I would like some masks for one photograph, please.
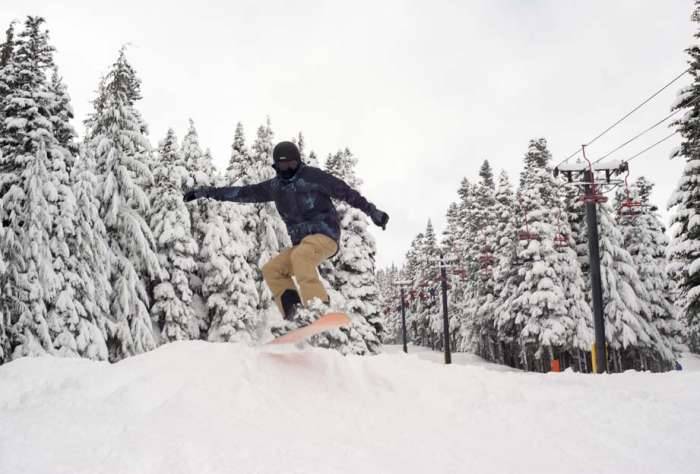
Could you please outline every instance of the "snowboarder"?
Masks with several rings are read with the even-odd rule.
[[[301,161],[300,153],[295,143],[284,141],[277,144],[273,151],[273,166],[277,175],[272,179],[248,186],[202,187],[189,190],[184,194],[184,200],[188,202],[200,198],[247,203],[274,202],[292,240],[292,247],[285,249],[266,263],[262,269],[263,278],[270,289],[284,318],[291,321],[301,305],[308,307],[316,297],[321,301],[319,313],[324,314],[330,302],[329,297],[320,280],[317,270],[318,265],[337,253],[340,236],[340,228],[337,212],[330,198],[342,200],[366,213],[376,225],[385,229],[389,219],[388,214],[380,210],[342,180],[318,168],[307,165]],[[297,291],[292,276],[296,278],[301,296]]]

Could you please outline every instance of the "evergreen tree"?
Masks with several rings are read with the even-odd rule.
[[[198,134],[193,120],[189,118],[189,125],[188,130],[183,139],[180,151],[181,159],[184,163],[186,171],[182,185],[183,190],[195,187],[212,185],[215,173],[213,170],[213,165],[206,157],[200,146]]]
[[[375,265],[376,245],[373,237],[369,232],[367,218],[358,210],[350,207],[347,203],[339,202],[336,205],[341,228],[341,236],[338,253],[330,264],[332,270],[326,274],[330,284],[344,299],[346,312],[355,316],[352,327],[341,329],[348,340],[334,341],[328,335],[325,342],[331,347],[339,347],[343,352],[363,353],[367,351],[374,353],[379,352],[384,329],[380,309],[379,295],[375,275]],[[326,171],[342,180],[355,189],[361,186],[361,180],[356,176],[355,169],[357,160],[348,148],[328,157],[326,164]]]
[[[439,308],[438,299],[439,295],[438,291],[440,274],[439,269],[440,251],[432,223],[429,219],[426,230],[418,235],[414,241],[414,246],[411,251],[412,267],[412,279],[413,284],[409,294],[413,328],[415,332],[413,339],[417,344],[438,349],[441,345],[441,341],[443,330]]]
[[[0,44],[0,127],[4,122],[5,115],[4,111],[7,104],[7,99],[11,91],[15,86],[15,82],[17,77],[14,58],[15,52],[15,23],[13,20],[6,31],[5,41]]]
[[[496,358],[499,362],[513,366],[517,365],[518,350],[517,345],[519,338],[516,328],[514,319],[511,315],[511,305],[516,293],[519,280],[518,275],[519,267],[515,258],[518,244],[515,225],[515,198],[510,180],[504,170],[499,176],[495,197],[495,205],[496,223],[494,256],[495,260],[494,277],[494,293],[496,297],[493,304],[495,317],[494,322],[496,328],[498,341]]]
[[[552,157],[547,147],[547,141],[543,138],[530,140],[528,150],[524,158],[524,169],[521,175],[520,186],[524,186],[524,180],[530,166],[534,166],[536,168],[543,168],[548,167]]]
[[[460,233],[459,230],[459,208],[456,202],[452,202],[448,207],[446,215],[446,227],[442,234],[441,245],[444,252],[454,248],[457,245]]]
[[[478,272],[466,309],[465,317],[471,322],[470,335],[473,339],[472,345],[476,348],[477,353],[490,360],[494,360],[496,356],[496,333],[494,321],[495,316],[493,304],[494,300],[494,251],[496,235],[496,213],[495,186],[491,169],[488,161],[484,161],[479,173],[481,180],[474,189],[475,207],[473,215],[473,221],[476,227],[476,233],[471,254],[477,257]]]
[[[311,166],[318,167],[320,166],[318,158],[315,152],[315,151],[312,150],[309,154],[306,163],[310,165]]]
[[[245,137],[242,123],[238,122],[234,134],[234,138],[231,149],[231,154],[228,165],[226,169],[226,177],[232,184],[236,183],[246,175],[246,171],[253,163],[248,149],[245,143]]]
[[[14,297],[11,293],[12,282],[17,280],[9,276],[11,272],[9,266],[10,262],[18,260],[15,256],[20,255],[14,238],[15,234],[9,230],[4,230],[3,219],[0,219],[0,366],[9,358],[11,353],[10,340],[8,329],[10,325],[11,312],[10,308],[14,305]],[[4,42],[0,43],[0,130],[4,125],[4,110],[6,106],[6,101],[14,81],[13,60],[15,46],[14,31],[16,22],[12,21],[6,31]],[[1,165],[4,161],[0,149],[0,200],[4,194],[6,187],[2,181],[8,177]]]
[[[60,283],[53,267],[49,243],[51,232],[51,212],[49,208],[49,202],[55,194],[47,168],[48,160],[44,145],[40,142],[36,157],[30,161],[22,174],[22,180],[26,185],[26,190],[14,185],[7,194],[16,196],[23,195],[21,201],[23,206],[21,214],[25,221],[21,227],[21,241],[27,243],[22,249],[24,266],[23,271],[17,283],[21,290],[21,298],[20,313],[11,328],[11,333],[14,338],[13,358],[54,353],[53,335],[59,332],[61,322],[48,315],[48,303],[56,296]]]
[[[553,206],[552,191],[553,186],[551,174],[546,167],[541,167],[536,152],[546,153],[536,148],[539,142],[531,141],[530,148],[525,158],[525,170],[521,175],[522,184],[518,195],[522,213],[522,226],[519,230],[521,237],[516,259],[520,263],[517,294],[511,304],[511,313],[520,338],[521,362],[526,369],[543,371],[547,366],[546,361],[555,358],[565,344],[567,327],[565,320],[567,313],[566,297],[556,267],[558,257],[553,245],[556,229],[550,218],[550,210]]]
[[[211,202],[207,208],[206,229],[201,254],[204,258],[203,279],[202,289],[208,311],[209,321],[208,340],[217,342],[242,341],[248,342],[257,338],[258,323],[257,310],[259,305],[257,288],[255,284],[254,271],[247,261],[248,247],[240,218],[229,218],[237,211],[224,212],[225,203]]]
[[[107,320],[109,316],[111,255],[109,250],[107,232],[99,213],[99,201],[97,197],[97,179],[93,172],[94,161],[88,152],[83,152],[80,160],[73,169],[73,190],[75,197],[75,230],[67,238],[68,251],[72,257],[71,262],[72,273],[71,284],[77,319],[73,317],[67,325],[67,333],[71,335],[64,347],[71,347],[82,357],[98,360],[107,360],[108,354],[105,340],[107,332]]]
[[[157,244],[158,256],[163,273],[162,279],[156,286],[154,292],[154,304],[151,310],[152,319],[158,322],[162,337],[166,341],[197,339],[200,335],[200,324],[196,317],[192,304],[193,292],[190,286],[190,275],[196,272],[197,266],[195,259],[198,252],[198,246],[192,235],[190,217],[185,203],[182,199],[182,185],[187,173],[184,159],[178,151],[177,139],[173,130],[169,129],[166,137],[161,143],[158,150],[159,162],[155,175],[154,195],[152,201],[154,211],[150,218],[151,228]]]
[[[493,190],[495,187],[493,172],[488,160],[484,160],[480,169],[479,175],[481,179],[481,184],[486,187]]]
[[[198,135],[193,120],[190,118],[188,130],[183,140],[180,150],[180,154],[187,174],[183,177],[182,190],[189,189],[193,187],[215,185],[216,175],[210,156],[203,152],[200,145]],[[208,225],[206,218],[209,214],[208,207],[213,204],[208,200],[198,200],[188,205],[191,225],[191,232],[195,242],[201,243],[207,231]],[[190,286],[193,291],[193,307],[203,308],[201,281],[200,276],[204,268],[205,260],[201,252],[196,257],[197,269],[187,273],[190,281]],[[200,333],[206,334],[208,327],[203,314],[199,314],[201,326]]]
[[[255,277],[256,285],[258,289],[259,315],[262,320],[274,319],[278,317],[278,311],[269,289],[262,279],[262,275],[259,269],[283,248],[291,245],[285,226],[278,213],[273,203],[259,203],[244,206],[246,225],[246,230],[253,244],[249,249],[249,263],[256,270]],[[257,135],[250,152],[251,164],[245,170],[245,174],[239,179],[239,184],[244,185],[257,183],[274,177],[274,171],[271,166],[274,135],[268,118],[265,125],[258,128]]]
[[[587,350],[591,336],[591,315],[582,295],[584,287],[564,210],[562,191],[553,180],[548,164],[551,158],[544,139],[531,140],[524,162],[526,168],[521,174],[521,185],[516,200],[519,204],[519,214],[513,221],[518,229],[513,238],[502,234],[498,242],[502,245],[496,274],[498,297],[497,310],[498,314],[497,323],[504,361],[511,365],[521,365],[528,370],[549,370],[549,361],[558,358],[565,368],[575,362],[580,370],[585,370],[581,350]],[[518,240],[515,253],[511,251],[514,237]],[[520,360],[513,360],[516,349],[520,351]],[[499,229],[510,229],[507,220]],[[503,201],[507,202],[510,195],[506,192]]]
[[[388,343],[402,343],[401,299],[400,294],[400,289],[396,283],[400,280],[399,269],[394,263],[386,269],[381,269],[377,271],[377,284],[379,291],[379,297],[381,310],[384,320],[384,335],[383,342]]]
[[[306,144],[302,132],[299,132],[297,136],[292,140],[297,146],[299,150],[300,154],[301,161],[308,164],[308,159],[306,153]],[[312,165],[315,166],[317,165]]]
[[[684,110],[680,118],[672,123],[682,138],[680,146],[672,152],[671,157],[685,160],[685,167],[679,183],[668,204],[672,211],[671,222],[671,234],[672,240],[668,250],[670,276],[675,280],[681,297],[679,303],[681,317],[686,326],[686,334],[689,347],[693,352],[700,353],[700,221],[697,204],[700,200],[700,100],[700,45],[694,44],[688,48],[690,74],[693,78],[693,83],[682,89],[672,110]],[[695,23],[700,24],[700,3],[696,0],[692,18]],[[693,37],[700,38],[700,32],[696,32]]]
[[[655,357],[656,345],[661,341],[658,332],[650,320],[650,310],[647,304],[649,297],[643,284],[640,280],[633,260],[625,245],[621,231],[615,224],[610,205],[601,203],[598,207],[598,224],[599,230],[601,275],[603,295],[603,312],[605,316],[605,328],[608,347],[608,366],[610,370],[620,371],[632,368],[645,368],[647,361]]]
[[[79,147],[75,139],[78,135],[70,122],[74,117],[73,109],[71,104],[69,95],[66,87],[58,73],[58,68],[54,65],[49,86],[49,96],[51,97],[50,110],[53,133],[59,144],[66,152],[66,170],[69,174],[79,151]]]
[[[45,151],[50,162],[58,151],[53,138],[46,70],[53,65],[53,50],[48,41],[48,32],[42,28],[44,18],[29,16],[25,22],[24,29],[15,41],[11,28],[8,34],[8,39],[4,45],[2,55],[7,57],[7,63],[3,66],[0,81],[2,85],[2,115],[4,119],[0,126],[0,150],[2,154],[0,164],[0,171],[3,175],[0,179],[0,195],[4,194],[12,184],[20,181],[20,175],[25,166],[36,157],[40,143],[44,143]]]
[[[554,267],[564,293],[567,312],[566,317],[560,321],[565,330],[562,337],[553,341],[558,343],[560,349],[558,354],[554,354],[560,361],[560,367],[563,369],[575,364],[578,371],[587,372],[588,366],[586,354],[590,349],[594,340],[592,310],[586,299],[587,284],[584,280],[584,275],[581,269],[576,248],[576,236],[566,217],[566,210],[569,203],[567,199],[568,188],[556,181],[553,185],[553,202],[550,216],[555,226],[555,234],[553,242],[556,251]]]
[[[117,59],[100,85],[94,104],[95,110],[87,122],[86,148],[95,157],[100,205],[100,215],[107,229],[112,265],[110,280],[113,291],[110,304],[112,320],[108,326],[108,346],[111,360],[118,360],[127,356],[153,349],[157,342],[149,315],[149,291],[151,284],[161,273],[153,236],[146,220],[150,207],[148,197],[141,183],[153,180],[149,169],[151,149],[145,133],[145,124],[135,109],[135,103],[140,97],[140,81],[126,58],[123,48]]]
[[[671,369],[682,348],[680,339],[681,327],[677,318],[678,309],[673,301],[665,266],[668,241],[664,226],[658,214],[657,207],[650,202],[650,196],[653,185],[642,176],[633,184],[631,195],[624,198],[640,204],[638,208],[627,208],[618,203],[617,221],[623,236],[625,249],[629,251],[642,284],[646,290],[641,296],[645,297],[645,303],[650,312],[650,319],[658,331],[661,339],[655,349],[658,356],[649,368],[654,370]],[[617,202],[623,202],[619,196]]]
[[[4,283],[10,299],[15,298],[15,308],[19,313],[33,306],[48,322],[52,344],[51,351],[65,355],[78,354],[78,346],[74,339],[80,319],[75,299],[75,287],[80,285],[80,278],[74,273],[76,256],[70,253],[67,240],[75,231],[75,202],[69,174],[76,149],[70,124],[70,105],[65,89],[57,78],[53,61],[53,48],[49,42],[43,18],[30,16],[25,21],[24,28],[16,41],[9,31],[6,46],[12,43],[12,48],[3,50],[4,65],[0,74],[4,85],[2,99],[2,115],[4,119],[0,125],[0,146],[3,156],[0,166],[0,193],[4,201],[0,218],[6,227],[11,228],[6,234],[12,242],[16,237],[25,242],[29,234],[47,238],[46,248],[8,264],[16,269]],[[53,276],[41,276],[43,283],[51,282],[51,287],[44,287],[39,296],[23,291],[25,277],[31,280],[36,268],[51,268]],[[21,332],[16,332],[19,346],[13,351],[17,355],[31,355],[37,346],[24,340]],[[33,219],[26,219],[29,197],[45,206]],[[54,76],[51,83],[47,80],[47,72],[53,68]],[[18,258],[19,254],[12,252],[10,258]],[[47,258],[47,262],[39,262],[39,258]],[[30,188],[36,185],[40,190]]]

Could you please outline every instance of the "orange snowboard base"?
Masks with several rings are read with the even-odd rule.
[[[292,344],[300,342],[314,335],[324,332],[328,330],[350,325],[350,319],[345,313],[339,312],[332,312],[326,314],[310,324],[293,330],[288,333],[278,337],[267,343],[268,345],[287,344]]]

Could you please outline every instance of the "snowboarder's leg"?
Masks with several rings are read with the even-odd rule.
[[[283,295],[285,300],[288,304],[292,303],[297,290],[294,282],[291,277],[292,273],[292,266],[291,257],[294,247],[284,250],[279,254],[268,261],[262,268],[263,278],[270,289],[277,305],[282,315],[286,317],[285,308],[283,301]],[[298,300],[298,294],[296,299]]]
[[[329,298],[320,280],[317,268],[320,263],[334,254],[337,250],[337,243],[332,239],[322,234],[314,234],[306,237],[302,240],[300,244],[293,248],[291,254],[291,260],[292,270],[299,286],[303,303],[306,305],[315,298],[319,298],[321,301],[328,302]]]

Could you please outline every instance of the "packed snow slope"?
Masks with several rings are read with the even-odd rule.
[[[175,343],[113,365],[85,360],[50,358],[21,359],[0,367],[0,474],[41,473],[132,473],[455,473],[697,473],[700,465],[700,371],[688,370],[663,374],[629,372],[617,375],[543,374],[523,373],[484,363],[471,356],[456,356],[457,363],[447,367],[430,359],[440,354],[396,352],[373,357],[344,357],[331,351],[317,349],[276,351],[237,344]]]

